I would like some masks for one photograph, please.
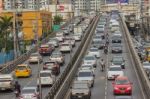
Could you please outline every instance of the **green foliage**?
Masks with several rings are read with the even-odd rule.
[[[54,24],[57,25],[61,25],[59,24],[63,21],[63,17],[60,15],[55,15],[53,21]]]
[[[14,17],[2,16],[4,17],[0,16],[0,52],[2,49],[6,49],[5,50],[7,53],[8,51],[13,49],[13,41],[10,39],[9,34],[10,36],[10,31],[11,31],[13,26],[12,25],[12,18]]]

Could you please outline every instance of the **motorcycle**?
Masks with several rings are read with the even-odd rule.
[[[15,90],[14,92],[17,98],[18,97],[19,97],[20,94],[18,90]]]
[[[108,50],[106,49],[104,49],[104,53],[107,54],[108,52]]]

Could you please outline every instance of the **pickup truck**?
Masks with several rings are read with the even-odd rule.
[[[39,53],[42,55],[50,55],[52,53],[53,49],[53,47],[48,44],[42,44],[39,48]]]

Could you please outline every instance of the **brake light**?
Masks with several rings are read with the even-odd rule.
[[[36,93],[35,93],[31,96],[33,97],[37,97]]]
[[[28,72],[30,71],[26,69],[26,72]]]
[[[46,69],[47,67],[47,65],[45,65],[44,64],[43,69]]]
[[[18,72],[18,70],[15,70],[15,72]]]

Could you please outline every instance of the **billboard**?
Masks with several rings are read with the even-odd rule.
[[[106,0],[107,5],[108,4],[119,3],[128,3],[130,1],[128,0]]]

